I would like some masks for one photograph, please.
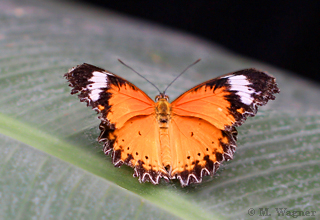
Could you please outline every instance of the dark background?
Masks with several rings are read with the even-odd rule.
[[[82,0],[87,3],[111,10],[119,12],[142,19],[151,21],[174,28],[189,32],[205,39],[216,42],[233,51],[274,65],[282,68],[290,70],[310,79],[316,80],[320,82],[319,66],[320,50],[320,1],[316,0],[312,1],[293,0],[281,1],[231,1],[227,0],[213,1],[204,1],[200,0],[196,1],[132,1]]]

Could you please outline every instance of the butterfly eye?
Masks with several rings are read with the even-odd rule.
[[[155,97],[155,101],[158,102],[160,97],[160,95],[158,95]]]
[[[169,96],[165,95],[164,98],[167,100],[165,101],[169,101]]]

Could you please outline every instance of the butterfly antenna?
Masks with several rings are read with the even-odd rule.
[[[193,63],[191,64],[186,68],[172,81],[166,88],[163,93],[164,95],[166,91],[177,79],[191,67],[200,61],[202,59],[199,59],[197,60]]]
[[[156,88],[159,92],[160,94],[161,92],[156,85],[151,82],[145,77],[139,73],[131,67],[124,63],[122,60],[118,59],[119,62],[125,66],[130,69],[144,79]]]

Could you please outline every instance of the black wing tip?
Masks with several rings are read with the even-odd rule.
[[[275,94],[280,93],[280,90],[276,82],[276,80],[274,77],[270,76],[265,73],[267,77],[266,76],[265,87],[261,89],[260,90],[261,94],[253,94],[254,100],[253,104],[253,108],[259,109],[254,105],[256,105],[263,106],[267,104],[269,100],[275,100],[276,97]],[[255,111],[254,116],[256,113]],[[255,86],[254,84],[253,87]]]
[[[236,90],[228,97],[233,106],[231,106],[230,110],[234,115],[236,119],[235,123],[230,126],[226,126],[224,130],[228,131],[232,129],[232,127],[236,127],[242,125],[249,116],[251,117],[255,116],[258,110],[258,106],[263,106],[267,104],[269,100],[275,100],[275,94],[280,93],[280,90],[278,86],[275,77],[265,72],[258,70],[254,68],[249,69],[241,70],[234,73],[231,75],[244,75],[250,84],[247,86],[254,90],[254,93],[252,94],[253,102],[249,105],[241,102],[241,97],[238,96]],[[242,108],[246,110],[243,113],[239,113],[237,110]]]
[[[79,93],[78,96],[81,102],[86,102],[87,106],[91,106],[99,115],[101,112],[101,119],[105,118],[106,113],[110,107],[107,101],[110,97],[110,94],[106,92],[108,88],[106,83],[106,87],[99,88],[100,92],[98,100],[92,100],[90,96],[94,89],[90,89],[90,84],[94,83],[90,80],[96,71],[102,73],[106,73],[107,71],[101,68],[87,63],[84,63],[71,68],[68,72],[63,75],[67,80],[69,82],[69,86],[72,88],[71,93],[73,95]],[[103,110],[98,109],[98,105],[104,106]],[[114,74],[108,72],[109,75],[105,74],[107,78]]]

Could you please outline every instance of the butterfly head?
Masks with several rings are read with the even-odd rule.
[[[169,100],[169,96],[165,95],[165,93],[161,93],[155,97],[155,101],[158,102],[161,100],[164,100],[168,102]]]

